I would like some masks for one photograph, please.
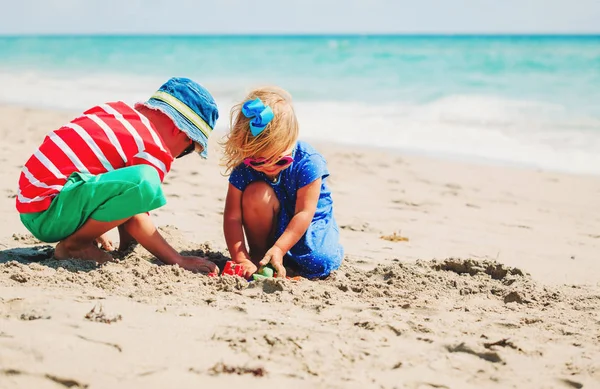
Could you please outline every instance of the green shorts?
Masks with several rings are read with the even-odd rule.
[[[146,165],[136,165],[97,175],[78,173],[71,174],[60,193],[53,199],[49,208],[45,211],[34,213],[25,213],[20,215],[21,220],[27,229],[39,240],[50,243],[62,240],[76,232],[89,218],[103,222],[115,221],[128,218],[137,214],[148,212],[166,204],[158,173],[153,167]]]

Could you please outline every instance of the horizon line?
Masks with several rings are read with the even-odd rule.
[[[23,37],[137,37],[229,37],[533,37],[600,37],[600,31],[596,32],[484,32],[416,32],[412,33],[406,32],[381,33],[375,32],[356,33],[332,32],[328,33],[318,32],[292,33],[288,32],[270,33],[172,33],[174,32],[156,33],[147,32],[135,33],[130,32],[124,33],[115,32],[107,33],[103,32],[87,33],[0,33],[0,38]]]

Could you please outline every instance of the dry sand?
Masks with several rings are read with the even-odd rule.
[[[0,255],[0,388],[86,388],[243,387],[419,388],[600,388],[600,178],[504,167],[466,164],[335,145],[315,144],[328,159],[336,213],[347,255],[343,267],[324,282],[270,280],[249,283],[236,277],[212,278],[157,264],[141,246],[121,256],[121,261],[98,267],[80,261],[52,261],[52,247],[32,238],[20,223],[13,204],[20,167],[49,130],[69,120],[72,114],[5,106],[0,108]],[[165,235],[179,250],[207,254],[220,264],[228,258],[220,227],[226,184],[218,164],[219,151],[214,136],[208,162],[192,156],[176,162],[165,184],[169,203],[153,215]],[[381,236],[408,238],[390,241]]]

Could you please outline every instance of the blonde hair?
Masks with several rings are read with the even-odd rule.
[[[222,144],[224,148],[224,155],[221,162],[226,168],[226,176],[246,158],[261,156],[268,158],[278,157],[291,148],[295,143],[298,137],[299,129],[298,122],[293,108],[291,95],[283,89],[276,87],[263,87],[251,91],[241,103],[237,104],[231,109],[230,120],[230,130]],[[245,101],[260,99],[265,105],[270,106],[274,114],[273,118],[259,135],[253,137],[249,124],[252,119],[244,116],[240,111]],[[276,160],[267,161],[266,166],[271,166],[275,164]]]

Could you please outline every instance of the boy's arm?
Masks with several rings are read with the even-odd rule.
[[[243,192],[241,191],[231,184],[229,184],[226,198],[223,221],[223,229],[226,242],[232,260],[237,263],[241,263],[245,261],[250,261],[250,256],[246,247],[245,242],[242,225],[242,209],[241,205]]]
[[[282,264],[283,257],[300,239],[305,233],[310,225],[314,216],[320,195],[322,178],[318,179],[306,185],[298,190],[294,216],[281,236],[275,243],[272,248],[267,251],[264,258],[260,261],[260,265],[263,266],[271,262],[280,277],[285,277],[285,270]]]
[[[162,236],[156,228],[147,214],[139,214],[127,221],[124,225],[126,232],[147,250],[162,262],[173,265],[177,264],[183,268],[194,271],[200,271],[206,273],[217,273],[220,271],[214,263],[204,258],[180,255]]]

